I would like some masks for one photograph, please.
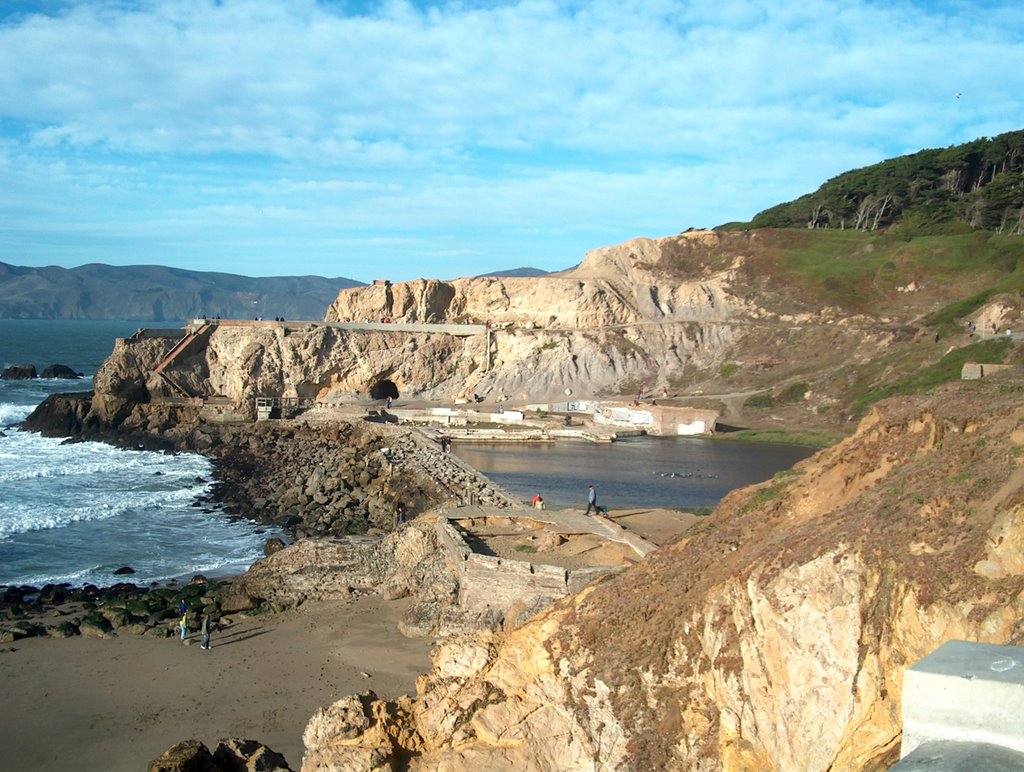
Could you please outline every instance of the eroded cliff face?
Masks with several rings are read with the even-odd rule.
[[[445,281],[427,279],[341,291],[337,300],[329,307],[325,321],[382,321],[417,323],[463,322],[528,325],[549,328],[581,329],[646,322],[685,321],[719,321],[755,311],[755,307],[729,290],[737,267],[744,259],[738,255],[728,264],[718,268],[680,264],[680,245],[692,242],[703,250],[719,244],[721,235],[710,232],[699,232],[660,240],[640,239],[592,251],[576,269],[537,278],[468,278]],[[688,267],[694,275],[685,274]]]
[[[226,322],[208,330],[202,340],[157,373],[152,372],[176,341],[138,339],[119,345],[96,378],[97,408],[108,413],[119,410],[121,401],[224,397],[236,408],[252,416],[254,397],[300,397],[326,402],[372,398],[384,380],[393,384],[403,398],[450,401],[479,395],[487,400],[541,401],[628,395],[643,387],[657,392],[748,392],[808,376],[808,368],[826,374],[872,358],[914,335],[890,320],[851,316],[777,282],[773,268],[784,245],[761,234],[694,232],[657,240],[639,239],[590,252],[577,268],[560,274],[534,278],[427,280],[343,290],[326,315],[326,324]],[[491,333],[460,337],[444,332],[340,328],[331,323],[490,323]],[[722,382],[719,371],[725,362],[745,363],[741,381]],[[771,362],[771,373],[758,369],[763,361]],[[818,415],[810,404],[808,421]]]
[[[452,639],[436,648],[433,671],[419,681],[415,699],[390,704],[354,697],[318,714],[309,724],[305,769],[342,768],[355,759],[384,769],[395,758],[411,758],[412,769],[885,769],[898,754],[903,670],[950,638],[1014,645],[1024,643],[1024,383],[1008,380],[955,384],[930,397],[897,399],[878,405],[851,438],[765,483],[733,494],[686,538],[649,556],[635,567],[553,607],[513,632]]]

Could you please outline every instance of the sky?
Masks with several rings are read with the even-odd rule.
[[[1009,2],[671,0],[567,2],[351,2],[318,0],[0,0],[0,261],[17,265],[154,264],[257,276],[312,275],[358,279],[451,278],[520,267],[560,270],[578,263],[587,251],[638,237],[654,238],[737,220],[814,190],[836,174],[904,154],[1024,128],[1024,4]]]

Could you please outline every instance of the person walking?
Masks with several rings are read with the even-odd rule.
[[[208,650],[210,647],[210,641],[211,619],[209,613],[204,613],[202,619],[200,631],[202,635],[201,649]]]
[[[596,516],[599,512],[596,502],[596,491],[591,483],[588,487],[587,501],[588,500],[587,508],[584,515],[589,515],[592,508]]]
[[[187,611],[182,614],[179,621],[180,631],[180,639],[183,643],[187,637]]]

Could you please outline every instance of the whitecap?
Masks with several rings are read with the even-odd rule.
[[[0,403],[0,426],[9,426],[20,423],[35,409],[36,405],[5,403]]]

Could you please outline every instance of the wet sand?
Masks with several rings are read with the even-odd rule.
[[[213,635],[211,650],[203,651],[195,634],[191,646],[172,638],[124,635],[111,639],[77,637],[69,639],[31,638],[0,646],[0,767],[8,771],[65,769],[88,770],[144,770],[152,760],[178,741],[196,737],[213,750],[220,738],[235,737],[257,739],[282,754],[296,771],[302,765],[302,731],[315,710],[347,695],[373,689],[380,696],[392,697],[414,692],[416,675],[428,671],[431,640],[404,638],[396,629],[405,601],[387,602],[374,595],[350,601],[308,603],[281,614],[242,618]]]

